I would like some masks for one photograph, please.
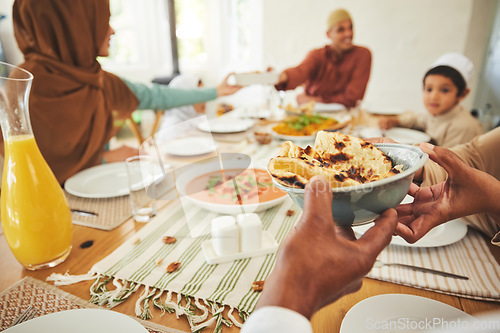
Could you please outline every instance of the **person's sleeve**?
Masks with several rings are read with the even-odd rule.
[[[426,127],[425,116],[411,111],[407,111],[402,114],[398,116],[399,125],[402,127],[409,128],[417,129],[422,131],[426,131]]]
[[[287,74],[288,78],[285,88],[285,90],[294,89],[303,83],[310,78],[316,69],[319,62],[317,58],[317,50],[311,50],[308,54],[304,60],[297,66],[293,68],[286,69],[284,72]]]
[[[470,117],[460,122],[450,122],[450,125],[446,131],[443,141],[440,145],[446,148],[451,148],[456,146],[460,144],[466,143],[470,141],[479,135],[483,134],[483,130],[481,124],[475,119]]]
[[[353,107],[356,106],[357,102],[363,99],[370,75],[372,58],[371,53],[368,49],[364,49],[357,60],[353,71],[352,72],[351,78],[348,83],[342,91],[335,94],[330,94],[322,97],[322,103],[339,103],[349,107]]]
[[[312,327],[308,319],[296,312],[286,308],[274,306],[267,306],[258,309],[249,316],[242,328],[241,333],[259,333],[274,332],[301,333],[312,333]]]
[[[144,109],[165,110],[181,106],[195,104],[217,99],[217,93],[216,88],[179,89],[169,87],[168,85],[154,84],[148,85],[140,83],[135,83],[124,79],[123,80],[136,96],[139,101],[138,109]]]

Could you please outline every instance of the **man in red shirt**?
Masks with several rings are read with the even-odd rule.
[[[337,103],[342,104],[348,108],[355,106],[357,102],[363,98],[369,77],[371,66],[371,54],[370,49],[352,44],[353,34],[353,24],[349,13],[343,9],[338,9],[329,14],[327,36],[331,40],[331,44],[310,51],[301,64],[296,67],[284,70],[280,75],[276,88],[280,90],[294,89],[301,84],[305,84],[305,93],[297,95],[297,101],[299,105],[313,100],[322,103]]]

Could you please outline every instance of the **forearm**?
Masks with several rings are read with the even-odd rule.
[[[318,297],[313,284],[309,286],[309,284],[311,277],[305,277],[305,279],[298,279],[295,274],[287,274],[285,269],[279,269],[282,267],[275,267],[272,273],[265,282],[264,289],[256,308],[260,308],[266,306],[277,306],[287,308],[301,314],[306,318],[310,319],[316,310]]]
[[[215,88],[182,89],[177,89],[164,85],[155,84],[149,85],[135,83],[125,80],[124,81],[127,85],[132,90],[139,100],[139,104],[138,109],[153,109],[164,110],[185,105],[195,104],[208,101],[217,98],[217,92]]]

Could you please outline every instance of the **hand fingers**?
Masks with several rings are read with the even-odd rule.
[[[397,235],[401,237],[406,241],[411,244],[412,244],[419,240],[423,235],[419,237],[411,228],[410,226],[402,223],[398,223],[396,230]]]
[[[412,222],[408,224],[402,223],[398,223],[396,230],[397,234],[403,238],[410,243],[414,243],[420,239],[432,229],[432,226],[426,225],[424,216],[420,216]]]
[[[362,235],[358,242],[364,243],[360,246],[366,247],[369,253],[376,254],[380,253],[390,242],[394,233],[396,229],[397,221],[397,212],[393,209],[388,209],[381,215],[375,220],[375,225]]]
[[[342,237],[346,239],[352,240],[356,240],[356,238],[354,232],[351,227],[341,226],[336,226],[336,233]]]
[[[235,74],[235,72],[232,72],[228,74],[227,75],[224,80],[225,81],[227,81],[229,77]]]
[[[456,169],[465,166],[465,165],[453,152],[448,149],[437,146],[427,143],[422,143],[420,146],[421,150],[428,154],[430,159],[437,163],[446,170],[449,175],[457,174],[460,172]]]
[[[404,204],[400,205],[395,208],[398,214],[398,218],[402,218],[400,217],[405,216],[412,215],[413,213],[413,203],[407,203],[409,204]]]
[[[411,183],[410,186],[408,193],[410,196],[415,197],[415,195],[418,191],[420,188],[419,186],[414,183]]]
[[[309,223],[314,223],[327,221],[333,225],[333,219],[331,211],[332,193],[330,185],[324,177],[316,176],[310,180],[305,189],[305,193],[302,221]]]

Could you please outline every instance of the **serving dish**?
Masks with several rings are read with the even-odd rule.
[[[374,145],[379,149],[390,157],[396,165],[402,165],[402,171],[398,174],[379,180],[367,183],[351,186],[341,187],[332,189],[333,195],[331,207],[333,217],[336,224],[343,226],[353,226],[365,224],[371,221],[387,209],[396,207],[405,198],[416,171],[423,167],[429,156],[423,152],[417,147],[408,145],[380,143]],[[273,177],[273,182],[275,186],[289,194],[293,201],[303,208],[305,190],[286,186],[279,183]]]
[[[278,139],[290,141],[310,141],[315,139],[317,132],[321,130],[330,131],[334,131],[339,130],[347,126],[347,125],[351,119],[351,115],[334,116],[336,117],[329,116],[325,116],[317,114],[309,115],[290,116],[281,121],[277,123],[272,129],[274,136]],[[314,121],[319,121],[324,123],[314,123]]]
[[[246,73],[239,73],[233,74],[237,85],[245,86],[257,84],[266,85],[273,85],[278,82],[279,77],[279,73],[273,72],[250,72]]]

